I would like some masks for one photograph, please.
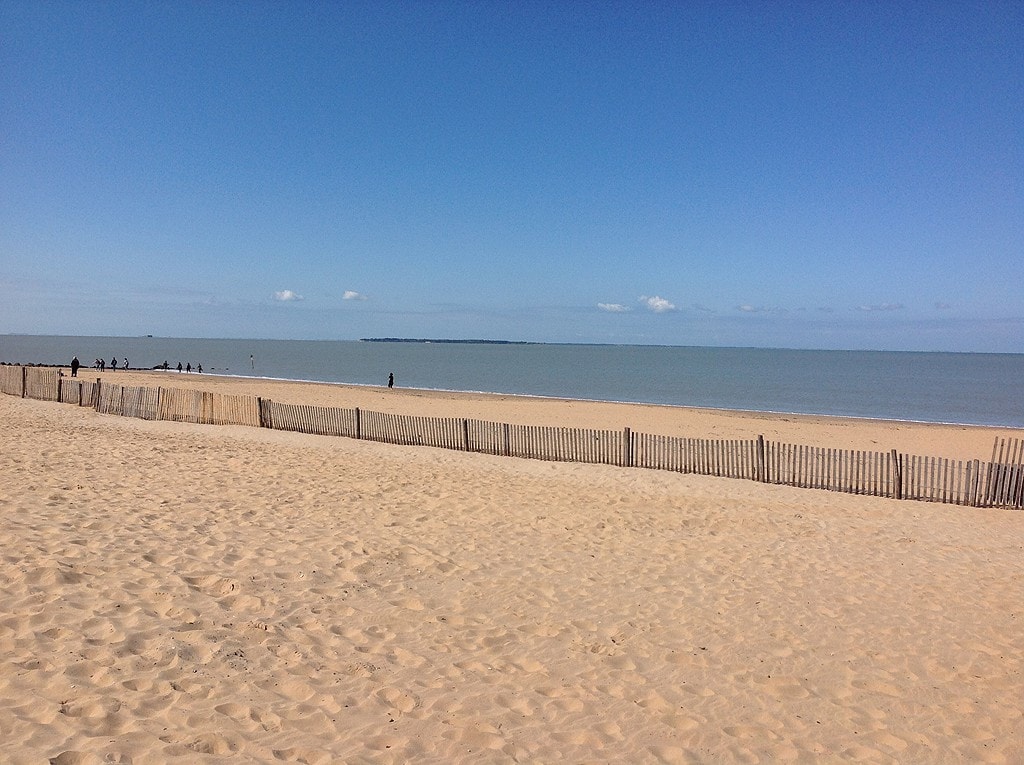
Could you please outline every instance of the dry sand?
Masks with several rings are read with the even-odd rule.
[[[1022,603],[1024,599],[1024,513],[871,498],[653,471],[530,461],[235,427],[201,426],[106,416],[72,406],[0,396],[0,763],[727,762],[1024,762]],[[294,403],[329,403],[413,414],[436,413],[535,424],[595,424],[698,436],[780,432],[793,442],[837,446],[836,438],[927,454],[987,458],[995,431],[811,418],[757,417],[685,410],[224,380],[193,375],[182,386],[214,385]],[[115,373],[126,384],[171,384],[170,376]]]

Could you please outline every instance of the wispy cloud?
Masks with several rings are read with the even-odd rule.
[[[900,303],[883,303],[885,304],[871,305],[864,305],[858,306],[857,310],[864,312],[881,312],[898,311],[904,309],[904,305]]]
[[[281,290],[273,293],[273,300],[281,302],[294,302],[303,300],[302,296],[291,290]]]
[[[344,300],[365,300],[368,298],[366,296],[356,291],[351,290],[347,290],[343,293],[342,298]]]
[[[614,303],[598,303],[597,306],[602,311],[613,313],[623,313],[628,312],[632,309],[622,304]]]
[[[642,296],[638,299],[651,311],[657,313],[661,313],[676,310],[676,306],[668,300],[658,296]]]
[[[954,305],[941,301],[936,301],[934,307],[938,310],[949,310],[953,309]]]
[[[694,303],[693,307],[696,311],[707,314],[712,314],[716,313],[716,310],[712,308],[699,303]]]

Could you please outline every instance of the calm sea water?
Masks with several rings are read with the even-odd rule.
[[[250,376],[383,386],[392,371],[399,387],[492,392],[583,399],[636,402],[731,409],[1024,427],[1024,354],[983,354],[590,345],[547,345],[376,343],[352,341],[293,341],[0,335],[0,362],[67,364],[75,354],[88,367],[97,357],[127,359],[133,368],[149,368],[164,362],[202,364],[205,372]]]

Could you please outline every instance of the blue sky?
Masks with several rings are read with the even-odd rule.
[[[0,333],[347,339],[394,336],[692,345],[1024,352],[1024,3],[944,3],[278,2],[0,2]]]

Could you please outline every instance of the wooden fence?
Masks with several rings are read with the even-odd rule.
[[[24,368],[19,366],[0,365],[0,392],[9,395],[23,397],[24,390],[23,386],[24,374]]]
[[[45,367],[25,367],[5,365],[0,367],[0,389],[5,394],[42,400],[58,401],[60,374],[57,369]]]
[[[61,378],[59,382],[59,402],[73,404],[92,408],[96,408],[96,393],[98,385],[90,381],[66,378]]]
[[[157,407],[157,419],[200,424],[224,425],[233,424],[257,427],[261,425],[259,399],[252,396],[240,396],[174,388],[160,389]]]
[[[426,446],[504,456],[644,468],[716,476],[890,498],[920,500],[981,507],[1024,508],[1024,440],[996,438],[991,461],[951,459],[883,452],[837,449],[769,442],[762,437],[746,440],[712,440],[634,433],[628,428],[618,431],[506,424],[460,418],[420,417],[342,408],[285,404],[250,396],[237,396],[185,389],[132,387],[60,377],[55,369],[0,365],[0,389],[3,393],[94,408],[97,412],[148,419],[218,425],[232,424],[375,441],[392,444]]]

